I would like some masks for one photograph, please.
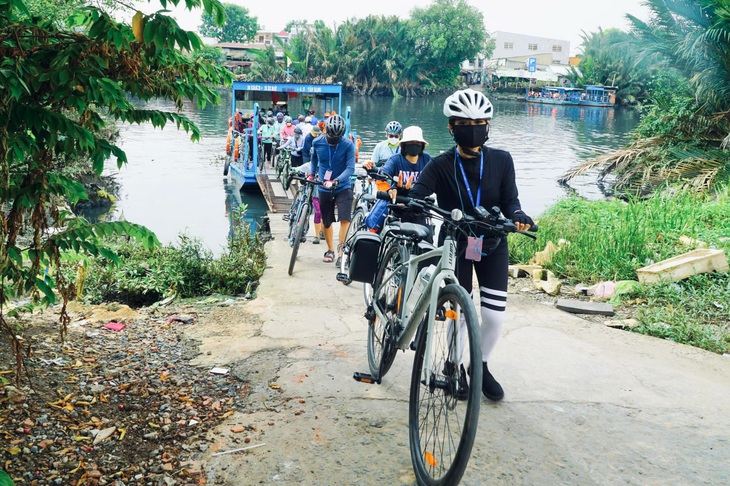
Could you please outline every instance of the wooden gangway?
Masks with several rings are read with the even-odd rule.
[[[293,196],[290,190],[284,190],[282,184],[271,175],[265,172],[260,172],[255,175],[260,189],[267,203],[270,212],[275,213],[285,213],[289,211],[293,200]]]

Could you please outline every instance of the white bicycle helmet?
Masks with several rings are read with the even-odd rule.
[[[443,110],[444,115],[449,118],[461,118],[478,120],[491,119],[493,115],[493,106],[487,97],[483,93],[470,89],[460,90],[456,91],[445,100]]]
[[[339,115],[333,115],[328,118],[326,122],[326,133],[330,136],[334,138],[340,138],[344,136],[346,130],[346,126],[345,121],[343,117]]]
[[[395,121],[390,121],[386,126],[385,130],[386,134],[391,135],[399,135],[402,133],[403,129],[402,125],[399,122]]]

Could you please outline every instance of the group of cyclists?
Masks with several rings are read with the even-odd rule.
[[[455,92],[446,98],[443,107],[446,125],[455,143],[453,147],[433,158],[425,151],[428,144],[419,126],[403,127],[398,121],[390,121],[385,128],[386,139],[375,146],[371,160],[362,164],[365,169],[380,171],[389,175],[394,183],[378,189],[388,191],[393,200],[400,194],[421,200],[435,195],[438,206],[449,211],[457,209],[470,216],[476,216],[476,207],[498,208],[504,216],[513,221],[518,230],[526,231],[535,223],[521,208],[516,184],[513,160],[509,152],[487,146],[490,120],[493,116],[493,105],[483,93],[470,89]],[[335,113],[324,122],[323,134],[312,139],[310,164],[305,169],[309,178],[321,180],[315,204],[315,224],[321,221],[321,233],[317,228],[317,236],[324,236],[327,247],[322,260],[327,263],[335,261],[339,269],[343,243],[350,223],[353,204],[353,177],[355,173],[356,145],[345,136],[346,130],[345,120]],[[481,391],[489,400],[498,401],[504,397],[503,388],[490,372],[488,364],[503,327],[507,296],[508,274],[508,245],[506,239],[494,237],[483,230],[475,229],[459,241],[459,257],[455,268],[460,285],[471,294],[473,274],[477,277],[480,298],[482,373]],[[339,222],[339,245],[335,254],[333,223]],[[423,215],[412,214],[409,221],[424,224]],[[442,245],[445,235],[440,233],[438,242]]]
[[[246,114],[239,110],[235,113],[235,117],[229,120],[229,134],[227,144],[227,154],[231,156],[231,151],[235,152],[234,156],[236,160],[247,156],[247,162],[252,162],[254,146],[260,145],[263,157],[263,163],[268,163],[272,168],[276,156],[281,149],[289,150],[292,167],[298,167],[307,161],[304,154],[308,152],[308,148],[305,144],[309,136],[309,142],[321,134],[326,120],[335,112],[325,112],[325,120],[320,121],[316,116],[315,108],[309,108],[306,116],[302,113],[295,119],[283,111],[276,112],[272,109],[261,113],[259,120],[259,127],[255,144],[252,130],[254,126],[254,114]],[[248,129],[248,154],[239,153],[243,135]]]

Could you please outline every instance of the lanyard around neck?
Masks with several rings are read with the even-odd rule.
[[[455,158],[459,165],[465,186],[470,200],[472,204],[475,209],[479,205],[481,201],[481,197],[482,181],[484,164],[483,163],[483,150],[480,154],[480,171],[478,188],[476,201],[473,197],[469,182],[466,175],[461,159],[458,153],[458,146],[455,152]]]
[[[328,143],[329,161],[330,167],[332,167],[333,160],[339,146],[339,142],[338,142],[335,147],[333,152],[331,147]]]

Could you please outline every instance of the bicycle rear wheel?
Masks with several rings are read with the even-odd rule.
[[[479,417],[482,367],[478,321],[473,303],[467,292],[456,283],[440,289],[435,319],[430,338],[430,349],[427,349],[428,330],[422,326],[417,335],[417,344],[411,381],[409,408],[409,438],[412,461],[418,484],[431,485],[451,485],[459,482],[465,471],[473,445]],[[465,371],[471,362],[470,388],[467,394],[460,384],[465,382]],[[455,326],[460,324],[459,333],[454,332]],[[430,362],[426,370],[426,356]]]
[[[306,235],[306,229],[308,225],[308,220],[311,208],[309,203],[305,202],[302,205],[297,218],[296,228],[293,233],[292,250],[288,271],[288,275],[292,275],[293,271],[295,265],[299,247],[303,237]]]
[[[343,249],[340,272],[346,275],[349,275],[349,266],[353,240],[355,233],[364,227],[365,214],[363,208],[358,208],[353,214],[345,238],[345,242]],[[341,281],[344,285],[348,285],[353,281],[349,279]]]
[[[408,251],[400,245],[392,245],[386,252],[380,265],[373,287],[375,291],[372,299],[376,299],[386,318],[382,321],[375,313],[369,322],[368,331],[368,361],[371,374],[378,381],[382,379],[391,367],[397,353],[396,340],[398,329],[396,329],[396,320],[400,314],[404,300],[404,289],[407,271],[405,267],[397,268],[400,264],[408,259]],[[385,282],[394,272],[399,272],[392,278]]]

